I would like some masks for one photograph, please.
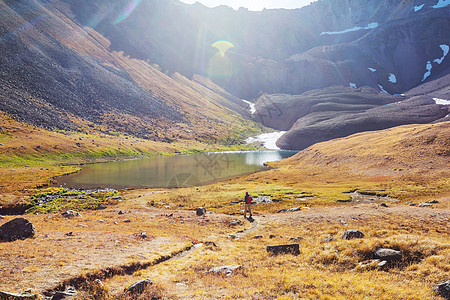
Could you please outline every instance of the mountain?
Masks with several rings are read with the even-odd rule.
[[[207,141],[215,141],[235,138],[236,133],[252,130],[253,124],[245,120],[246,113],[243,102],[210,83],[208,89],[202,82],[191,80],[178,73],[167,75],[145,61],[131,58],[122,52],[115,52],[110,49],[110,42],[93,29],[76,23],[71,12],[63,2],[22,0],[18,1],[0,1],[0,38],[0,104],[1,110],[23,121],[46,128],[89,132],[95,128],[107,132],[123,132],[150,139],[167,142],[183,139]],[[217,89],[221,94],[212,90]]]
[[[236,140],[249,132],[261,130],[254,122],[279,130],[288,131],[277,143],[285,149],[301,149],[314,143],[366,130],[377,130],[405,124],[434,122],[448,120],[449,104],[434,99],[448,100],[450,22],[447,0],[320,0],[300,9],[251,11],[244,9],[234,10],[225,6],[208,8],[200,4],[188,5],[176,0],[17,0],[0,0],[0,19],[1,51],[6,54],[0,58],[1,110],[30,123],[51,128],[89,130],[98,126],[107,131],[127,132],[142,137],[168,142],[179,139],[197,139],[203,141]],[[253,110],[241,99],[250,100]]]
[[[186,76],[197,74],[207,75],[236,96],[247,99],[255,97],[262,91],[268,93],[298,94],[313,89],[336,85],[370,86],[379,90],[381,85],[389,93],[402,93],[420,84],[427,70],[427,61],[431,62],[433,69],[427,80],[436,79],[448,73],[448,59],[438,63],[433,61],[443,57],[445,50],[439,46],[448,44],[450,39],[448,5],[445,1],[430,0],[426,1],[401,0],[385,1],[348,1],[326,0],[314,2],[304,8],[293,10],[268,10],[253,12],[242,9],[235,11],[224,6],[211,9],[198,4],[186,5],[174,0],[143,0],[127,18],[123,18],[123,13],[128,1],[104,1],[68,0],[81,23],[90,24],[95,21],[97,30],[111,40],[113,49],[121,49],[135,57],[148,58],[167,70],[180,72]],[[212,45],[219,40],[226,40],[234,45],[221,62],[229,64],[230,71],[216,69],[217,63],[212,59],[217,51]]]

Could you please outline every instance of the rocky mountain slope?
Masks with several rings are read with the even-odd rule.
[[[280,139],[278,145],[286,149],[300,149],[316,142],[343,136],[360,131],[381,129],[404,124],[433,122],[446,119],[449,106],[433,99],[448,100],[450,20],[447,0],[345,0],[321,0],[297,10],[267,10],[256,12],[240,9],[236,11],[224,6],[211,9],[200,4],[188,5],[176,0],[155,0],[139,1],[115,0],[19,1],[1,0],[0,21],[1,51],[6,54],[0,58],[1,110],[28,122],[45,127],[84,130],[98,127],[108,131],[128,132],[141,137],[168,142],[178,139],[197,139],[205,141],[233,140],[244,132],[258,130],[250,119],[269,127],[289,132]],[[255,106],[251,111],[240,98],[250,100]],[[401,105],[385,106],[401,101]]]
[[[64,4],[56,1],[32,1],[0,1],[0,52],[0,104],[1,110],[31,124],[54,129],[89,131],[95,129],[111,132],[123,132],[150,139],[167,142],[177,139],[212,141],[233,138],[236,132],[252,130],[251,122],[247,122],[240,114],[246,115],[242,102],[223,91],[221,95],[206,87],[201,82],[190,80],[176,72],[168,76],[144,61],[133,59],[121,52],[113,52],[110,48],[110,42],[91,28],[83,27],[75,21],[73,16]]]

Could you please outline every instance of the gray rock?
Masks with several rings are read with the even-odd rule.
[[[387,266],[387,261],[385,260],[381,260],[383,261],[379,262],[377,266],[380,268],[386,268]]]
[[[383,260],[388,262],[401,260],[402,256],[402,255],[401,251],[393,250],[395,249],[382,248],[378,248],[374,253],[374,257],[378,259]]]
[[[242,224],[241,223],[241,221],[239,220],[232,220],[230,224],[230,225],[234,226]]]
[[[202,207],[200,207],[196,209],[196,214],[197,216],[201,216],[205,214],[206,214],[206,209]]]
[[[232,234],[231,234],[226,237],[229,239],[235,239],[236,237],[236,235]]]
[[[136,293],[141,293],[149,286],[153,284],[153,281],[149,279],[144,279],[133,284],[126,289],[127,292],[135,294]]]
[[[126,214],[121,210],[117,213],[120,215]]]
[[[342,237],[342,239],[348,239],[346,240],[357,238],[363,238],[366,236],[363,233],[357,230],[349,229],[347,229],[344,233]]]
[[[433,287],[433,289],[438,295],[447,299],[450,299],[450,280],[443,282]]]
[[[14,293],[9,293],[0,291],[0,299],[5,300],[16,300],[23,299],[32,300],[36,299],[37,300],[41,299],[39,295],[37,294],[31,294],[30,292],[26,292],[18,294]]]
[[[36,234],[36,230],[33,224],[29,221],[23,218],[16,218],[4,224],[0,227],[0,241],[4,241],[8,242],[13,241],[20,239],[22,240],[28,238],[32,237]]]
[[[385,203],[381,203],[380,206],[384,207],[388,207],[389,206]]]
[[[279,210],[278,213],[289,212],[301,211],[300,210],[302,209],[299,207],[293,207],[295,208],[285,209]]]
[[[417,206],[420,207],[430,207],[433,205],[429,203],[421,203]]]
[[[290,238],[291,241],[299,241],[304,239],[304,238],[300,236],[295,238]]]
[[[436,200],[429,200],[431,201],[427,201],[426,203],[433,204],[440,203]]]
[[[326,238],[321,241],[321,243],[324,243],[333,241],[333,238],[329,237],[330,238]]]
[[[80,213],[73,210],[69,210],[67,211],[63,213],[62,212],[62,216],[67,217],[65,218],[81,217],[83,216]]]
[[[289,254],[298,255],[300,254],[299,245],[300,244],[291,244],[289,245],[281,245],[271,246],[267,246],[266,250],[270,253],[275,255],[282,254]]]
[[[231,276],[233,272],[242,268],[242,266],[240,265],[230,265],[228,266],[223,266],[211,268],[211,269],[206,272],[208,273],[223,274],[227,276]]]
[[[57,291],[51,298],[51,300],[57,300],[66,299],[71,297],[75,297],[77,293],[77,291],[72,287],[68,287],[65,291],[61,292],[62,291]]]

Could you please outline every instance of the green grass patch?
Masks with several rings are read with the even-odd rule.
[[[26,211],[25,214],[64,212],[62,211],[73,210],[80,211],[98,209],[99,207],[117,204],[117,200],[111,198],[120,194],[116,191],[102,190],[89,193],[73,190],[68,190],[61,188],[50,188],[35,194],[30,197],[30,202]]]

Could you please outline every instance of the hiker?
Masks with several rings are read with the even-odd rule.
[[[244,211],[244,217],[246,218],[247,211],[249,214],[249,218],[253,217],[252,216],[251,209],[252,198],[247,191],[246,194],[244,198],[244,204],[245,202]]]

